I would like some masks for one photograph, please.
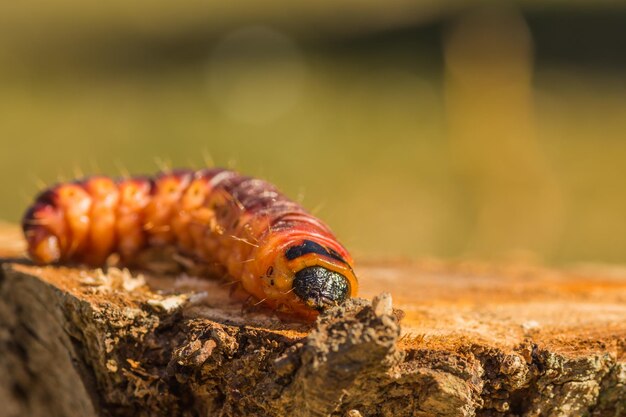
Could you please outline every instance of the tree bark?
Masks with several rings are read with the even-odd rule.
[[[154,276],[112,268],[106,271],[61,267],[35,267],[20,257],[3,260],[0,286],[0,416],[429,416],[626,416],[626,270],[596,266],[559,270],[530,266],[431,261],[413,262],[366,262],[358,270],[366,299],[356,299],[323,315],[314,325],[286,322],[264,311],[245,311],[223,283],[185,276]],[[2,256],[16,256],[16,250],[5,245],[13,231],[4,233]],[[391,297],[400,310],[391,309]]]

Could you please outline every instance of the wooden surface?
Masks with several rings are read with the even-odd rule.
[[[396,312],[391,311],[388,297],[380,297],[373,303],[359,299],[333,311],[312,326],[282,321],[263,311],[242,311],[241,304],[228,296],[229,289],[221,283],[189,276],[153,276],[115,269],[107,271],[32,266],[20,259],[21,239],[15,228],[7,227],[0,235],[0,256],[14,259],[4,263],[0,286],[0,396],[0,415],[200,415],[475,416],[626,416],[626,268],[587,266],[558,270],[526,265],[497,265],[474,262],[423,261],[419,262],[360,262],[357,269],[362,285],[361,296],[368,300],[389,291]]]
[[[626,268],[591,265],[559,270],[526,265],[497,265],[473,262],[450,263],[432,261],[428,262],[361,263],[362,297],[369,298],[386,290],[392,294],[395,307],[404,311],[403,332],[408,340],[418,336],[421,344],[439,344],[446,348],[452,348],[461,340],[469,338],[501,349],[511,349],[528,339],[557,351],[578,354],[597,351],[600,342],[619,359],[624,361],[626,334]]]

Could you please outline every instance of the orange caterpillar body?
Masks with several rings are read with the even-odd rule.
[[[93,266],[102,265],[111,254],[117,253],[123,262],[131,263],[133,258],[148,247],[175,246],[181,254],[208,264],[216,263],[224,269],[231,280],[239,283],[247,293],[276,311],[308,319],[314,319],[319,312],[357,294],[358,283],[352,267],[352,258],[324,223],[284,196],[272,184],[223,169],[209,169],[197,171],[178,171],[160,174],[153,178],[144,177],[116,180],[99,176],[56,185],[42,192],[25,214],[22,224],[31,258],[41,264],[78,262]]]

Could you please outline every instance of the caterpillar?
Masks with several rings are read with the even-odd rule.
[[[279,192],[275,186],[263,180],[242,175],[230,170],[214,168],[199,170],[178,170],[160,173],[152,177],[137,177],[114,179],[104,176],[95,176],[55,185],[41,192],[25,213],[22,224],[30,258],[37,264],[81,263],[90,266],[102,266],[112,254],[117,254],[122,263],[131,264],[134,257],[147,248],[172,246],[179,253],[200,263],[216,264],[225,271],[228,280],[237,284],[255,300],[280,313],[305,319],[314,319],[320,312],[357,295],[358,281],[353,269],[353,259],[325,224]]]

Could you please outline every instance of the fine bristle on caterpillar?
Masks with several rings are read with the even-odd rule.
[[[22,223],[30,257],[38,264],[65,263],[81,263],[92,266],[101,266],[114,253],[125,263],[132,263],[133,258],[146,248],[172,246],[183,255],[204,263],[219,264],[231,281],[239,283],[243,290],[265,305],[281,313],[307,319],[314,319],[319,312],[357,294],[358,284],[351,257],[325,224],[279,192],[273,184],[228,170],[216,168],[196,171],[180,170],[159,174],[154,177],[137,177],[116,180],[102,175],[55,185],[41,192],[25,213]]]

